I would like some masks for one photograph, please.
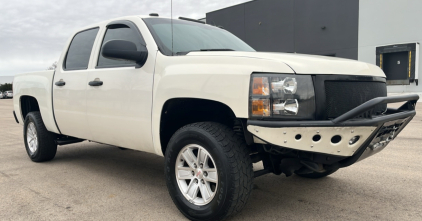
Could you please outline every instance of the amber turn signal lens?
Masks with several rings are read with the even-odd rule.
[[[269,99],[252,99],[252,115],[257,116],[270,116],[270,110]]]
[[[268,95],[270,94],[269,89],[269,85],[268,78],[266,77],[254,77],[253,80],[252,91],[253,95]]]

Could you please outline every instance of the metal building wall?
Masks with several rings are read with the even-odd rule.
[[[325,55],[333,55],[346,58],[354,59],[358,59],[358,20],[359,0],[320,0],[316,1],[304,0],[256,0],[216,11],[207,13],[206,17],[207,23],[215,25],[220,25],[240,38],[259,51],[286,52],[292,52]]]
[[[422,1],[418,0],[403,0],[399,1],[395,0],[361,0],[359,4],[359,25],[358,60],[374,64],[376,64],[376,47],[379,46],[408,43],[422,42],[422,29],[421,27],[422,15],[421,11],[422,7]],[[422,86],[420,83],[417,87],[415,83],[410,83],[410,85],[392,86],[387,87],[389,93],[416,92],[422,92]],[[420,63],[421,53],[419,50],[419,58],[416,62]],[[414,74],[420,76],[421,68],[419,68],[419,73]]]

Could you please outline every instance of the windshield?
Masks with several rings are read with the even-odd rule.
[[[145,21],[159,48],[162,53],[169,56],[174,55],[184,55],[191,51],[255,51],[254,49],[231,33],[223,29],[212,26],[194,22],[173,19],[173,35],[171,32],[171,19],[159,18],[144,18],[143,20]]]

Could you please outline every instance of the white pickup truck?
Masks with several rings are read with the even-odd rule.
[[[91,25],[77,31],[68,40],[55,70],[21,74],[14,77],[14,114],[17,122],[24,126],[23,135],[26,150],[31,160],[38,162],[54,159],[58,146],[87,140],[161,155],[165,157],[165,173],[168,190],[175,204],[186,217],[193,220],[220,220],[242,210],[252,190],[254,177],[269,173],[318,178],[324,177],[382,150],[414,118],[417,95],[387,97],[385,74],[379,67],[354,60],[299,54],[258,52],[227,31],[220,28],[183,18],[171,20],[152,15],[124,17]],[[406,102],[398,109],[387,108],[387,103]],[[252,164],[263,162],[263,170],[253,171]]]

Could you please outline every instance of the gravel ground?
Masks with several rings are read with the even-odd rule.
[[[3,100],[0,103],[0,220],[181,220],[185,219],[174,205],[167,191],[164,176],[163,158],[151,154],[129,150],[121,150],[116,147],[86,142],[60,147],[54,160],[46,163],[32,163],[25,152],[22,135],[22,126],[15,123],[12,114],[12,100]],[[294,176],[288,178],[269,174],[255,179],[255,188],[245,209],[230,220],[410,220],[422,220],[422,166],[421,162],[422,152],[421,144],[422,138],[422,107],[418,106],[419,113],[398,138],[379,154],[337,172],[329,177],[318,180],[311,180]],[[260,164],[255,164],[255,169],[261,168]]]

